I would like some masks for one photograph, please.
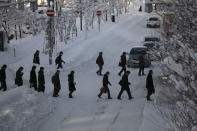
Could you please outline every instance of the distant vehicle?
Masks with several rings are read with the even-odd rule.
[[[148,36],[144,37],[144,42],[160,42],[160,37],[156,36]]]
[[[143,52],[144,56],[144,61],[145,67],[149,67],[151,65],[151,61],[148,54],[147,53],[147,47],[143,46],[135,46],[137,47],[133,47],[130,52],[129,55],[128,62],[127,60],[127,65],[128,67],[132,67],[136,68],[134,67],[139,67],[139,58],[140,54],[142,54]]]
[[[161,23],[158,17],[150,17],[147,21],[147,28],[160,28],[160,25]]]

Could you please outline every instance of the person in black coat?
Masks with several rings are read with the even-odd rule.
[[[112,99],[111,94],[110,96],[110,91],[108,87],[108,83],[111,87],[111,84],[108,79],[110,73],[108,72],[106,72],[103,77],[103,88],[105,88],[107,93],[108,93],[108,99]],[[98,96],[100,99],[103,92],[101,90],[100,93],[99,92]]]
[[[0,91],[2,88],[4,92],[5,91],[7,90],[6,77],[6,73],[7,65],[3,65],[0,70],[0,84],[1,82]]]
[[[60,72],[58,69],[56,72],[52,77],[52,82],[54,86],[54,87],[53,97],[57,97],[60,95],[58,94],[61,88],[60,78],[59,77]]]
[[[33,63],[36,64],[40,64],[39,51],[38,49],[34,54]]]
[[[147,77],[146,81],[147,95],[147,100],[150,101],[151,101],[150,96],[155,93],[154,85],[152,76],[153,72],[154,71],[150,70]]]
[[[76,83],[74,81],[74,73],[76,72],[73,71],[72,70],[68,76],[68,84],[70,93],[69,94],[69,98],[73,98],[72,93],[77,89],[75,87]]]
[[[102,75],[102,70],[104,63],[104,61],[102,56],[102,52],[99,52],[99,55],[96,60],[96,64],[99,66],[99,70],[95,73],[97,73],[97,75]]]
[[[119,64],[122,68],[120,72],[119,71],[119,76],[121,76],[121,74],[124,70],[124,74],[126,71],[126,52],[123,52],[122,56],[121,54],[121,59]]]
[[[138,75],[140,76],[142,72],[142,75],[146,75],[144,73],[144,55],[142,54],[140,54],[139,59],[139,71]]]
[[[125,91],[126,91],[130,100],[131,99],[134,97],[131,96],[130,87],[129,89],[130,82],[128,80],[128,76],[130,73],[130,71],[126,71],[126,72],[122,77],[121,81],[119,83],[121,86],[121,92],[120,90],[119,94],[117,98],[120,100],[121,100],[121,96],[124,90]]]
[[[17,70],[16,74],[15,83],[17,86],[22,86],[23,85],[23,81],[22,77],[24,73],[21,71],[23,71],[23,67],[21,67]]]
[[[40,92],[40,91],[44,93],[45,89],[45,80],[44,71],[44,67],[40,67],[40,69],[38,73],[38,92]]]
[[[37,81],[36,70],[36,66],[32,66],[32,69],[30,73],[30,81],[29,79],[30,84],[30,88],[34,87],[34,88],[37,92]]]
[[[58,57],[56,57],[55,61],[56,65],[58,65],[57,69],[62,68],[63,68],[62,65],[63,62],[65,65],[65,61],[63,61],[61,57],[62,57],[63,53],[64,52],[60,52]]]

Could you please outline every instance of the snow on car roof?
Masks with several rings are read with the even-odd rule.
[[[148,48],[145,46],[134,46],[131,48]]]

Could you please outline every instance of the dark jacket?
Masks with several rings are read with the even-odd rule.
[[[124,66],[126,65],[126,56],[125,55],[121,55],[121,65]]]
[[[121,86],[125,88],[129,88],[130,82],[128,80],[128,76],[129,75],[125,74],[122,76],[121,85]]]
[[[33,63],[38,64],[40,64],[39,54],[37,52],[34,54]]]
[[[68,82],[69,90],[72,91],[76,90],[75,85],[74,79],[74,75],[70,73],[68,76]]]
[[[56,57],[55,61],[56,65],[59,64],[63,63],[61,62],[65,63],[62,59],[62,57],[61,59],[62,55],[58,55],[60,56]]]
[[[0,73],[0,81],[5,81],[6,79],[6,74],[5,69],[1,68]]]
[[[30,74],[30,78],[29,82],[32,83],[37,83],[37,78],[35,70],[31,70]]]
[[[23,76],[23,72],[19,69],[16,73],[15,84],[19,86],[22,86],[23,85],[23,81],[22,76]]]
[[[59,74],[55,73],[54,78],[54,83],[53,83],[56,88],[61,88],[60,77],[59,79]]]
[[[102,55],[99,55],[97,58],[96,63],[100,66],[104,65],[104,61]]]
[[[44,85],[45,83],[45,81],[44,72],[40,70],[38,73],[38,84],[40,85]]]
[[[146,87],[148,91],[154,93],[155,91],[152,77],[152,74],[149,73],[146,80]]]
[[[109,82],[107,74],[106,73],[103,77],[103,87],[107,87],[109,83],[110,86],[112,84]]]
[[[144,57],[145,56],[141,55],[139,57],[139,66],[140,68],[144,68]]]

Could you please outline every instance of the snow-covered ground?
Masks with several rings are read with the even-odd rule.
[[[51,76],[55,73],[56,69],[55,65],[50,66],[48,63],[48,55],[40,53],[41,65],[45,67],[46,90],[45,94],[36,92],[28,87],[29,75],[32,65],[33,52],[38,49],[42,51],[44,36],[41,34],[34,37],[30,37],[11,43],[7,52],[0,52],[0,65],[6,64],[8,65],[7,76],[8,92],[0,92],[0,131],[164,131],[165,124],[151,102],[146,102],[146,87],[145,89],[146,76],[137,77],[138,69],[129,69],[131,72],[129,79],[131,83],[131,92],[134,99],[130,100],[129,101],[126,93],[122,94],[122,101],[116,99],[120,88],[118,83],[121,78],[118,74],[120,67],[118,67],[118,62],[123,51],[129,52],[132,46],[142,45],[143,37],[154,33],[151,29],[147,29],[145,25],[148,14],[139,12],[133,9],[128,13],[117,18],[115,23],[108,22],[101,25],[101,32],[98,32],[95,24],[95,29],[88,31],[88,40],[85,40],[84,32],[81,32],[77,38],[71,39],[67,45],[63,43],[58,42],[58,46],[57,51],[64,51],[63,58],[66,62],[63,69],[60,74],[61,80],[61,87],[60,96],[57,98],[52,98],[53,88],[51,81]],[[100,100],[97,96],[102,85],[102,77],[95,75],[98,68],[95,63],[97,55],[102,50],[105,63],[103,70],[103,72],[110,71],[109,79],[113,85],[110,88],[113,99],[108,100],[106,95],[104,94]],[[75,70],[75,77],[77,90],[74,94],[74,99],[68,99],[68,92],[67,75],[71,70]],[[14,84],[15,72],[19,66],[24,66],[24,86],[15,88]],[[157,78],[157,64],[153,63],[151,67],[155,73],[153,78]],[[155,81],[156,93],[159,85]],[[16,51],[16,57],[13,56],[14,47]],[[149,69],[145,69],[145,73],[148,74]],[[55,52],[53,58],[56,56]]]

